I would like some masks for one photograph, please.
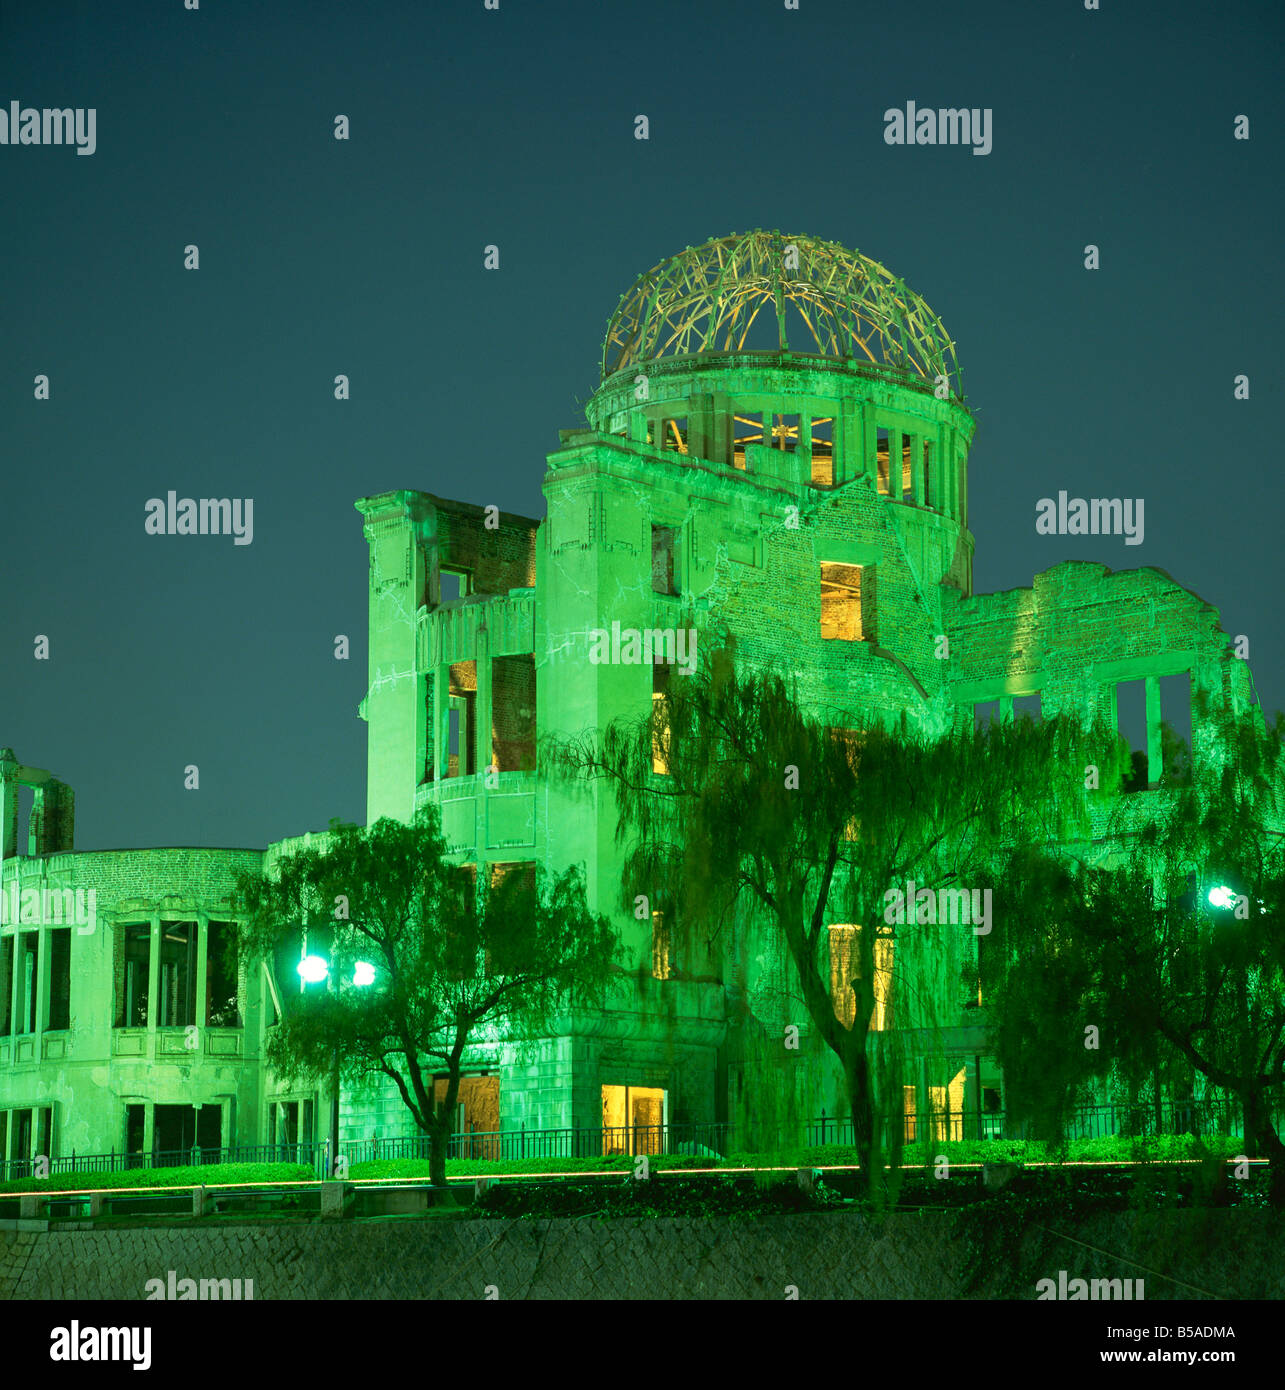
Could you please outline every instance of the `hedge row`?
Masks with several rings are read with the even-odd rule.
[[[223,1186],[244,1183],[276,1182],[283,1183],[314,1180],[316,1175],[309,1166],[286,1163],[235,1163],[227,1164],[164,1168],[141,1168],[110,1172],[88,1172],[58,1173],[46,1179],[27,1178],[14,1180],[0,1184],[0,1195],[36,1191],[78,1191],[109,1188],[162,1187],[190,1187],[202,1184]]]

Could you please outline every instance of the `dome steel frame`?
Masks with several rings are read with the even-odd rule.
[[[770,305],[778,324],[778,350],[864,360],[902,375],[916,375],[933,383],[945,376],[953,397],[962,401],[962,381],[952,339],[926,302],[877,261],[830,241],[758,230],[714,239],[670,257],[640,277],[623,296],[609,323],[603,348],[602,379],[654,359],[710,352],[754,352],[744,345],[758,315]],[[792,346],[787,335],[787,305],[805,325],[805,338]],[[786,252],[792,247],[797,264],[786,265]]]

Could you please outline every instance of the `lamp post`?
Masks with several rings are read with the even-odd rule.
[[[336,1043],[333,1055],[333,1067],[331,1081],[331,1108],[328,1145],[330,1176],[334,1177],[338,1159],[340,1083],[339,1048]],[[297,968],[304,984],[326,982],[330,988],[331,965],[325,958],[314,954],[304,955]],[[351,985],[360,988],[371,986],[375,981],[375,967],[368,962],[356,961]]]

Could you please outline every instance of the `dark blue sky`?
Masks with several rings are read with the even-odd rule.
[[[877,5],[838,0],[621,3],[553,0],[414,4],[101,3],[0,0],[0,105],[96,107],[98,151],[0,146],[5,235],[0,272],[0,417],[3,469],[0,742],[76,787],[78,848],[166,844],[253,845],[364,813],[366,553],[354,498],[403,486],[540,516],[544,457],[594,388],[605,322],[635,276],[673,252],[728,232],[774,227],[842,242],[882,261],[928,300],[954,336],[978,430],[969,479],[977,590],[1012,588],[1067,557],[1164,568],[1219,609],[1229,632],[1246,634],[1262,703],[1285,706],[1280,459],[1282,12],[1278,3],[1083,8],[1081,2]],[[1145,542],[1035,535],[1035,502],[1058,492],[1145,498]],[[254,497],[255,541],[145,536],[144,502],[173,488],[179,495]],[[882,112],[906,104],[993,108],[994,152],[886,146]],[[1102,270],[1082,269],[1087,242],[1102,246]],[[331,657],[338,632],[352,637],[352,661]],[[200,272],[181,268],[186,243],[200,245]],[[351,402],[332,399],[338,372],[352,378]],[[50,636],[52,660],[33,661],[35,634]],[[51,400],[32,399],[36,373],[50,374]],[[187,763],[200,765],[201,791],[182,790]],[[500,246],[501,270],[482,270],[485,244]],[[353,122],[349,143],[331,138],[339,112]],[[1233,400],[1233,377],[1250,375],[1250,401]],[[636,113],[650,117],[650,142],[632,138]],[[1231,138],[1239,113],[1250,116],[1250,141]]]

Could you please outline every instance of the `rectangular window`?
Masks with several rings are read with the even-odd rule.
[[[1162,721],[1161,738],[1162,783],[1167,786],[1189,785],[1192,774],[1191,750],[1192,746],[1191,685],[1190,673],[1185,672],[1159,678],[1160,711]]]
[[[161,996],[161,1010],[158,1027],[185,1027],[196,1023],[196,989],[198,924],[194,922],[162,922],[161,929],[160,992]]]
[[[890,430],[883,427],[876,427],[876,462],[877,492],[887,496],[890,492]]]
[[[857,927],[847,924],[829,925],[828,934],[831,995],[835,1016],[845,1029],[851,1029],[855,1020],[856,1002],[852,982],[855,977],[855,964],[853,957]]]
[[[764,419],[762,414],[751,414],[744,413],[733,415],[733,465],[739,469],[746,469],[747,449],[751,444],[760,445],[764,442]]]
[[[50,962],[50,990],[48,1028],[53,1031],[67,1030],[70,1026],[70,978],[71,928],[54,929],[49,932]]]
[[[842,746],[848,766],[855,772],[858,768],[863,731],[859,730],[834,727],[827,727],[827,733],[833,741]],[[858,819],[854,815],[845,821],[844,840],[850,842],[855,842],[859,835]]]
[[[798,450],[801,421],[800,414],[773,414],[772,419],[772,433],[771,446],[781,451],[792,453]]]
[[[221,1108],[218,1104],[188,1105],[159,1105],[154,1106],[154,1157],[163,1159],[166,1164],[186,1165],[190,1160],[190,1153],[194,1146],[204,1151],[215,1151],[221,1147]]]
[[[963,1137],[963,1113],[966,1078],[966,1068],[961,1068],[947,1086],[928,1086],[929,1103],[932,1111],[932,1136],[935,1142],[960,1141]]]
[[[499,1076],[484,1074],[461,1076],[457,1093],[452,1135],[448,1152],[452,1158],[500,1159],[499,1116]],[[449,1078],[438,1074],[433,1080],[434,1108],[440,1107],[445,1101]]]
[[[10,1166],[9,1177],[23,1177],[29,1174],[25,1166],[16,1169],[11,1165],[20,1164],[25,1165],[33,1156],[33,1111],[29,1108],[13,1109],[9,1114],[9,1129],[10,1135],[7,1156]],[[0,1124],[4,1119],[4,1113],[0,1111]]]
[[[903,1097],[904,1137],[904,1143],[913,1143],[916,1139],[917,1101],[915,1085],[903,1084],[902,1093]]]
[[[1000,724],[1000,710],[999,699],[973,703],[974,727],[979,729]]]
[[[148,992],[151,948],[151,928],[149,923],[129,923],[116,927],[117,951],[116,976],[116,1027],[148,1027]]]
[[[213,1027],[241,1027],[243,1022],[239,1002],[239,968],[236,924],[231,922],[210,921],[207,930],[207,982],[206,1025]]]
[[[19,988],[19,1031],[25,1034],[35,1033],[37,1024],[37,1006],[39,947],[39,932],[31,931],[18,934]]]
[[[913,440],[911,435],[901,434],[902,471],[901,494],[904,499],[913,499],[913,461],[912,456]]]
[[[671,979],[674,968],[670,927],[665,912],[652,911],[652,974],[655,979],[666,980]]]
[[[924,506],[936,506],[938,501],[932,486],[932,442],[925,440],[922,444],[922,492]]]
[[[15,937],[12,935],[0,938],[0,1036],[9,1036],[11,1032],[12,1016],[13,962],[14,961]]]
[[[534,653],[530,654],[494,657],[492,663],[492,763],[498,772],[533,771],[536,765],[536,678]]]
[[[863,566],[821,561],[820,600],[820,615],[821,637],[826,640],[862,641],[867,638],[867,625],[864,619],[862,600]]]
[[[142,1166],[145,1162],[145,1129],[146,1107],[142,1103],[126,1105],[126,1138],[127,1166]]]
[[[452,664],[449,668],[448,709],[448,777],[471,776],[477,773],[476,760],[477,736],[476,721],[477,672],[476,658]]]
[[[676,529],[652,524],[651,533],[651,567],[653,591],[662,594],[677,594]]]
[[[662,424],[661,436],[663,449],[685,455],[689,452],[688,447],[688,421],[687,417],[665,419]]]
[[[652,771],[659,775],[670,775],[669,755],[670,747],[668,720],[665,703],[672,668],[666,663],[660,662],[653,664],[652,720]]]
[[[860,978],[861,968],[859,949],[861,926],[852,924],[835,924],[828,927],[831,995],[836,1017],[845,1028],[852,1029],[856,1018],[856,994],[852,983]],[[882,1032],[891,1026],[891,1002],[894,940],[890,931],[881,928],[874,944],[874,1007],[869,1023],[869,1031]]]
[[[1149,785],[1145,679],[1118,682],[1115,688],[1117,731],[1129,746],[1131,767],[1123,787],[1125,793],[1147,790]]]
[[[1016,722],[1024,718],[1028,718],[1035,722],[1039,722],[1042,717],[1042,705],[1041,696],[1038,692],[1032,694],[1013,697],[1013,717]]]
[[[834,448],[834,421],[832,417],[812,418],[811,425],[811,481],[815,487],[834,487],[836,480]]]
[[[662,1088],[615,1085],[603,1085],[601,1089],[603,1122],[603,1155],[622,1154],[645,1154],[662,1152],[666,1114],[666,1093]]]

